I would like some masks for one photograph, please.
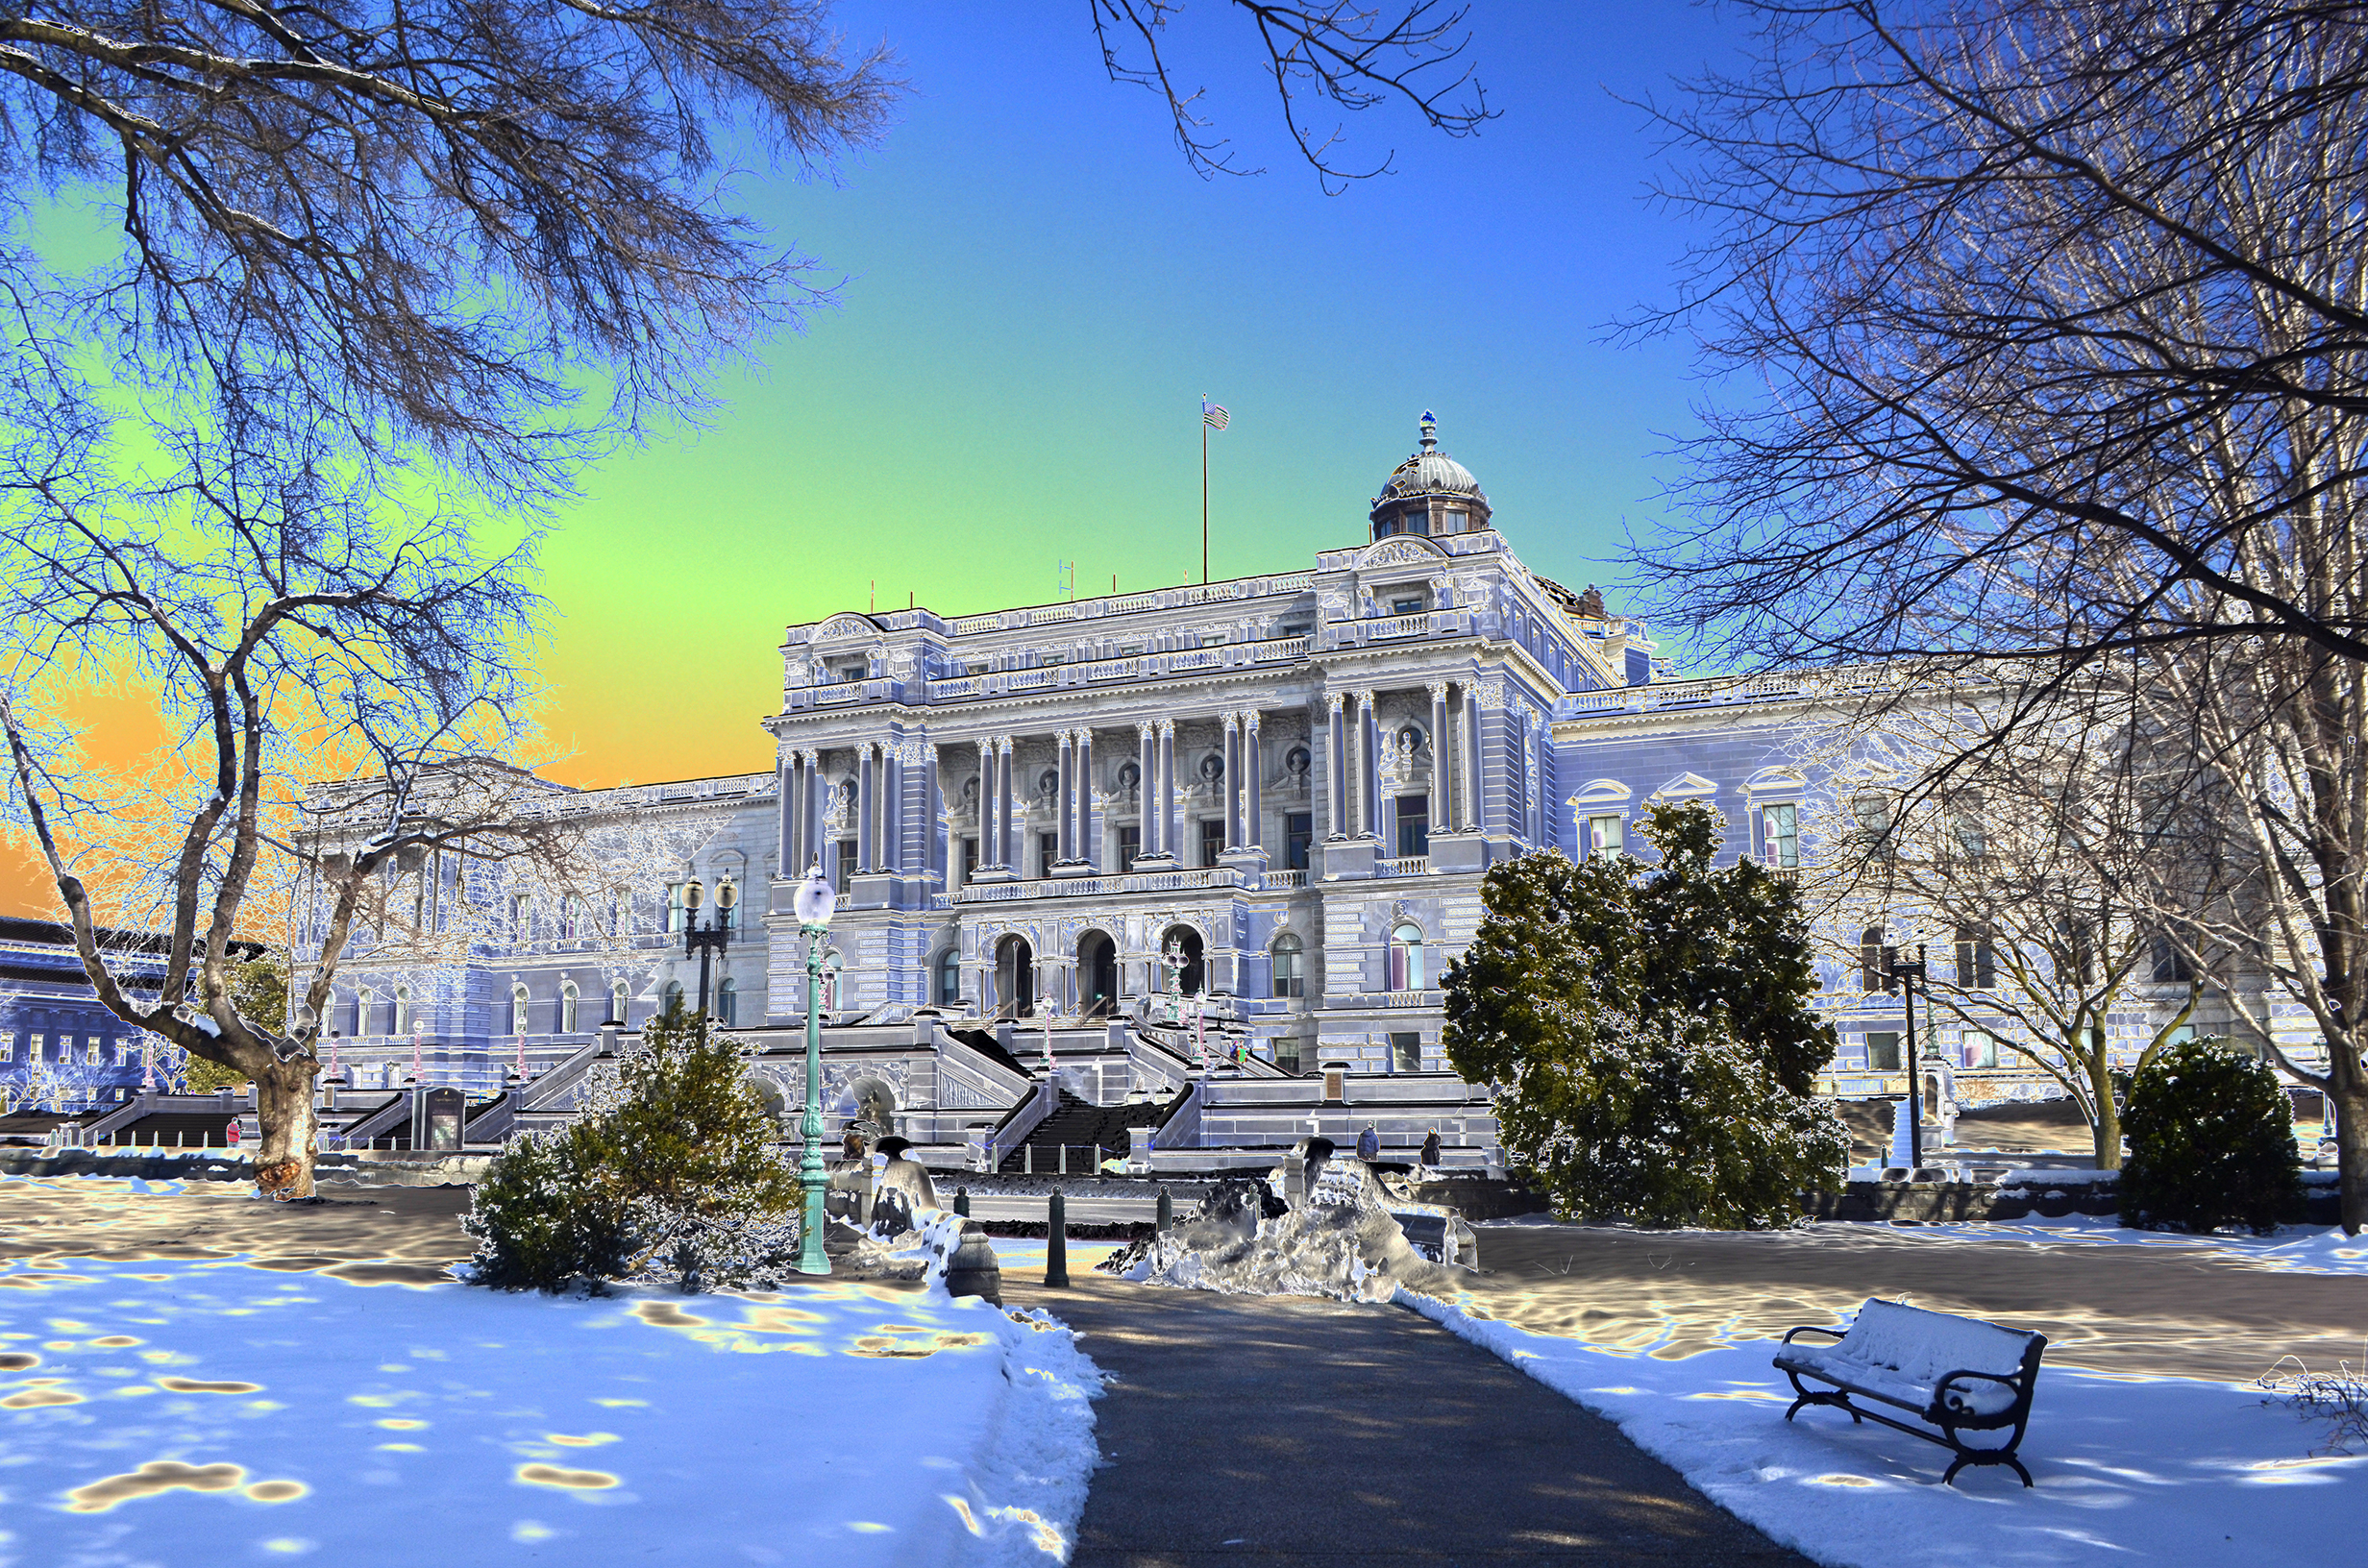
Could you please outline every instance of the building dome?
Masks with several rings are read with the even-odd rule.
[[[1373,500],[1370,517],[1374,540],[1397,533],[1435,535],[1478,531],[1488,527],[1491,507],[1474,476],[1438,447],[1435,414],[1425,409],[1419,425],[1419,449],[1397,467]]]

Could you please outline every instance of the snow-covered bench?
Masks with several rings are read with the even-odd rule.
[[[1785,1415],[1788,1421],[1804,1405],[1830,1405],[1946,1447],[1956,1455],[1943,1479],[1946,1484],[1967,1464],[2009,1464],[2029,1487],[2033,1480],[2015,1455],[2028,1421],[2045,1338],[2043,1335],[1872,1298],[1862,1307],[1848,1332],[1799,1326],[1788,1332],[1773,1363],[1788,1374],[1798,1396]],[[1893,1406],[1938,1429],[1938,1434],[1852,1403],[1851,1395]],[[1959,1432],[2010,1430],[2011,1433],[2000,1447],[1977,1447],[1961,1441]],[[1797,1341],[1802,1335],[1822,1335],[1838,1341],[1828,1346]],[[1804,1386],[1804,1377],[1831,1386],[1820,1390]]]

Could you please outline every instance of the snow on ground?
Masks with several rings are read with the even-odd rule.
[[[2338,1228],[2286,1226],[2265,1237],[2232,1232],[2205,1236],[2141,1230],[2124,1226],[2112,1217],[2072,1215],[2058,1219],[2005,1222],[1931,1223],[1888,1228],[1886,1239],[1912,1244],[1952,1244],[1963,1241],[2104,1244],[2183,1249],[2197,1261],[2216,1264],[2302,1273],[2368,1275],[2368,1236],[2351,1237]],[[1864,1229],[1838,1225],[1809,1229]]]
[[[1879,1425],[1854,1425],[1838,1410],[1811,1408],[1785,1423],[1792,1389],[1770,1362],[1774,1341],[1745,1341],[1678,1360],[1525,1332],[1491,1317],[1468,1298],[1452,1303],[1402,1292],[1400,1301],[1618,1425],[1631,1439],[1682,1473],[1691,1485],[1777,1540],[1833,1568],[2043,1568],[2079,1564],[2212,1564],[2216,1568],[2317,1568],[2352,1557],[2368,1506],[2368,1456],[2313,1455],[2322,1433],[2250,1386],[2178,1379],[2132,1380],[2042,1365],[2030,1432],[2020,1451],[2037,1484],[2029,1491],[2004,1467],[1970,1468],[1943,1488],[1947,1451]]]
[[[784,1292],[694,1296],[637,1289],[600,1299],[564,1300],[442,1286],[369,1285],[233,1262],[57,1260],[0,1265],[0,1564],[27,1568],[160,1568],[297,1558],[448,1564],[668,1562],[1041,1564],[1065,1557],[1097,1455],[1090,1404],[1100,1379],[1067,1330],[1041,1316],[1021,1320],[979,1301],[837,1282]]]

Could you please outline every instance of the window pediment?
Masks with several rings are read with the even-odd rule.
[[[1718,786],[1713,781],[1697,773],[1686,772],[1667,781],[1653,793],[1656,799],[1677,799],[1706,798],[1716,796]]]

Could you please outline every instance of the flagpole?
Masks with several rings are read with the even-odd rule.
[[[1202,581],[1204,586],[1209,580],[1208,541],[1208,466],[1207,462],[1208,406],[1204,393],[1203,401],[1203,417],[1200,424],[1202,511]]]

